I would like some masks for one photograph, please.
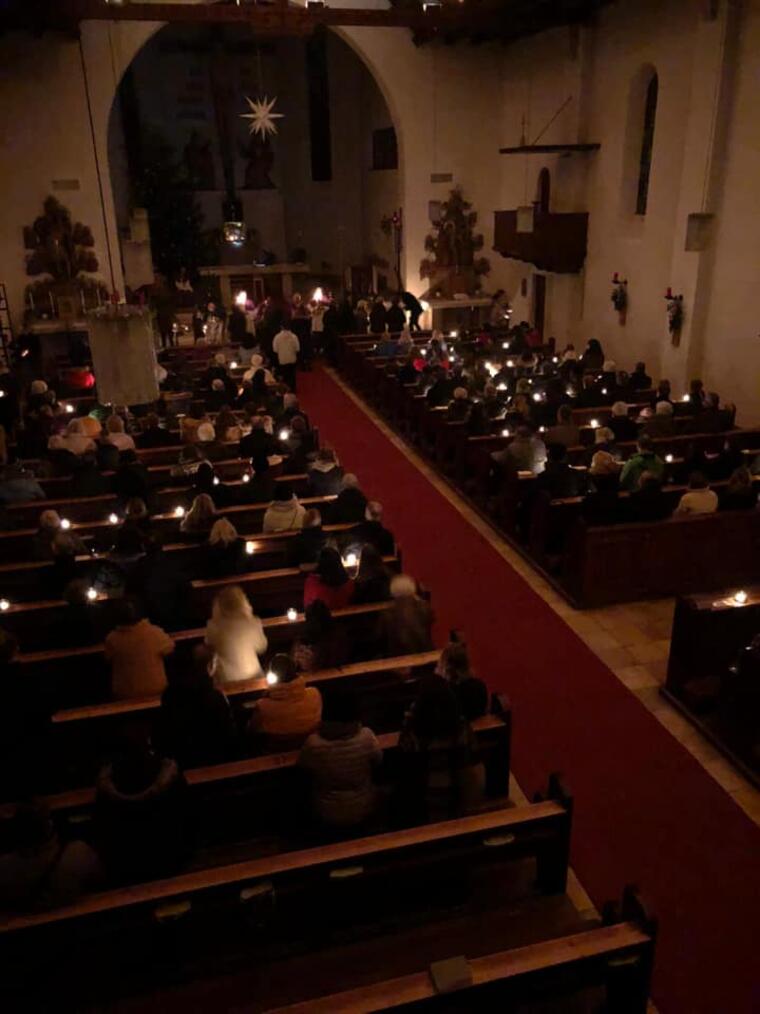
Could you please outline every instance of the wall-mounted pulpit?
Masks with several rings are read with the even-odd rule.
[[[504,256],[531,263],[541,270],[560,273],[572,273],[580,271],[585,261],[587,241],[588,213],[560,213],[541,211],[537,206],[533,213],[532,229],[528,231],[518,231],[518,210],[495,211],[494,249]]]

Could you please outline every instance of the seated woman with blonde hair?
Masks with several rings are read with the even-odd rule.
[[[213,675],[221,684],[251,679],[262,674],[259,656],[267,649],[267,639],[260,619],[254,615],[250,602],[240,586],[234,585],[222,589],[214,599],[211,618],[206,625],[205,642],[214,653]]]
[[[244,565],[245,558],[244,551],[245,545],[232,522],[224,517],[216,519],[211,529],[206,550],[206,563],[205,570],[207,578],[214,578],[230,576],[246,569]]]
[[[180,531],[185,534],[203,536],[209,534],[216,519],[216,509],[213,499],[205,492],[195,497],[190,509],[183,519],[180,524]]]

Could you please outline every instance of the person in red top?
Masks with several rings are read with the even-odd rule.
[[[304,590],[304,609],[317,600],[324,602],[331,611],[346,607],[352,600],[354,592],[354,581],[348,576],[339,552],[331,547],[325,547],[320,552],[316,570],[307,577]]]

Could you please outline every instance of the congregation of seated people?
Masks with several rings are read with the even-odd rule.
[[[0,794],[5,805],[0,824],[0,910],[9,913],[63,905],[86,891],[172,875],[192,861],[195,849],[193,806],[186,770],[286,750],[296,750],[305,792],[293,798],[305,834],[326,839],[379,827],[412,824],[462,814],[483,798],[484,772],[470,723],[487,712],[489,699],[485,684],[473,674],[462,634],[454,632],[436,667],[423,673],[403,720],[392,774],[386,772],[377,733],[364,722],[358,692],[310,685],[310,675],[360,661],[433,651],[433,610],[417,580],[386,565],[397,549],[378,501],[368,498],[356,474],[344,470],[333,447],[316,445],[310,421],[291,392],[279,385],[258,352],[240,411],[225,362],[211,361],[186,415],[173,419],[160,404],[141,414],[67,411],[43,381],[31,384],[23,421],[37,433],[35,475],[18,455],[19,478],[6,477],[6,505],[46,499],[42,483],[53,477],[81,477],[76,496],[114,495],[115,506],[106,540],[96,551],[87,528],[65,519],[65,507],[42,507],[30,554],[44,569],[42,597],[68,603],[60,635],[71,650],[101,643],[113,702],[156,700],[148,719],[115,725],[96,776],[93,826],[81,837],[60,828],[41,800],[66,765],[53,734],[52,717],[60,706],[54,667],[38,682],[21,675],[19,637],[1,628]],[[236,578],[251,568],[248,544],[224,509],[233,503],[263,504],[261,534],[285,537],[284,563],[301,572],[303,621],[288,647],[271,650],[265,624]],[[171,536],[157,525],[159,493],[141,453],[166,448],[173,457],[165,479],[183,488]],[[192,578],[219,580],[200,638],[191,651],[182,651],[175,632],[183,629]],[[231,692],[258,680],[267,686],[246,709],[237,708]],[[219,474],[217,463],[226,457],[243,459],[238,484]],[[174,563],[169,541],[196,548],[190,566]],[[335,614],[348,606],[367,607],[369,612],[349,628]],[[303,495],[320,498],[319,506],[302,505],[289,476],[300,476]],[[90,598],[113,604],[107,625]],[[207,394],[220,392],[215,416]],[[19,526],[6,515],[7,532]]]

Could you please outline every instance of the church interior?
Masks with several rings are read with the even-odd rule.
[[[749,226],[760,199],[760,0],[8,0],[0,6],[3,213],[0,226],[0,996],[5,1011],[243,1011],[264,1014],[511,1011],[522,1014],[755,1014],[760,1008],[756,947],[760,916],[760,329],[749,297],[760,268],[760,233]]]

